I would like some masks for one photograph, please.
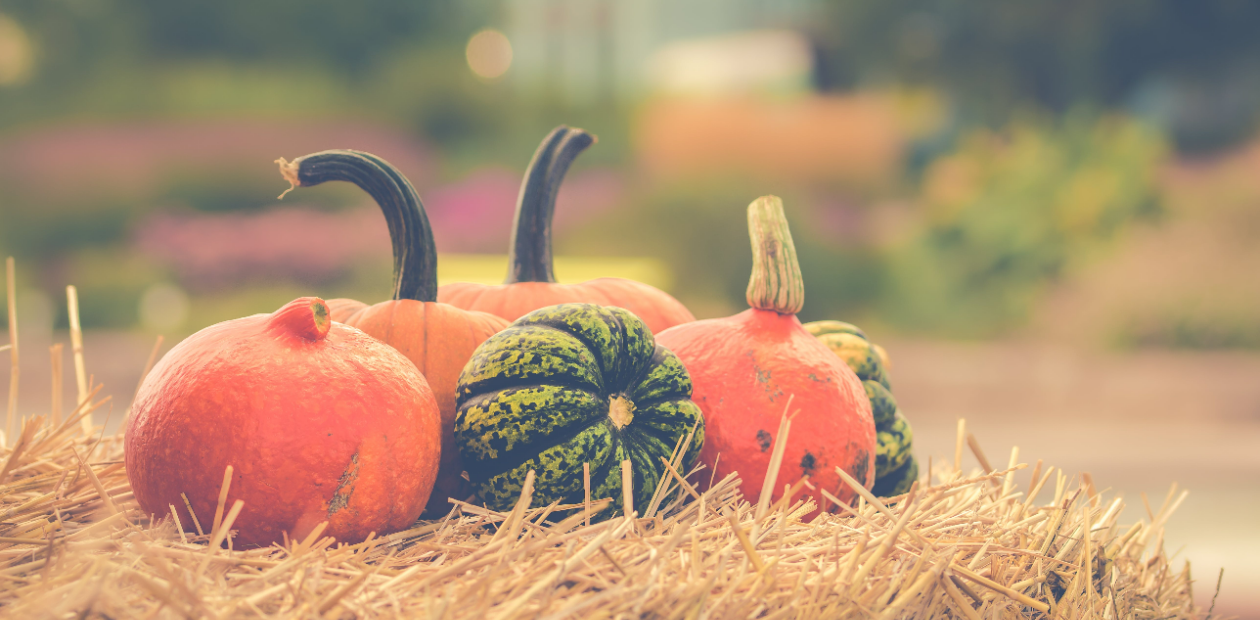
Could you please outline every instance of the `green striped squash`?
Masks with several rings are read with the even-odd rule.
[[[918,479],[919,469],[916,459],[911,455],[901,466],[876,479],[875,483],[871,490],[874,495],[881,497],[892,497],[908,492],[913,482]]]
[[[841,358],[857,375],[862,381],[876,381],[886,389],[891,391],[891,386],[886,369],[886,363],[882,358],[882,349],[872,344],[862,331],[851,324],[839,321],[828,320],[806,323],[802,326]]]
[[[913,436],[909,423],[901,413],[897,412],[892,423],[886,428],[877,430],[876,479],[901,466],[911,455]]]
[[[887,428],[891,424],[898,411],[898,407],[892,394],[881,384],[875,381],[865,380],[862,383],[867,396],[871,403],[874,421],[877,429]]]
[[[601,515],[619,514],[622,509],[622,460],[632,461],[634,506],[642,511],[666,473],[662,458],[669,459],[680,442],[692,436],[679,468],[684,475],[694,464],[705,437],[701,410],[691,401],[692,383],[685,368],[673,353],[655,344],[653,336],[641,320],[625,309],[587,304],[561,304],[528,313],[478,347],[458,380],[455,434],[469,478],[488,508],[508,511],[519,498],[528,471],[535,470],[533,505],[581,503],[585,497],[583,463],[590,463],[592,499],[613,498],[613,507]]]

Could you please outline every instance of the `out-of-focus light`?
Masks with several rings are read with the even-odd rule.
[[[16,85],[25,81],[30,75],[33,65],[33,52],[30,39],[22,27],[15,21],[4,14],[0,14],[0,86]]]
[[[656,51],[649,63],[649,80],[657,92],[690,95],[718,95],[743,93],[752,91],[787,92],[806,92],[813,66],[813,57],[808,38],[800,33],[788,30],[760,30],[734,33],[670,43]]]
[[[139,313],[141,322],[144,327],[153,331],[167,331],[177,329],[185,323],[190,309],[190,302],[185,292],[178,287],[167,283],[157,283],[147,288],[142,295],[139,306]]]
[[[494,79],[503,75],[510,67],[513,57],[511,45],[506,36],[497,30],[487,29],[475,33],[469,40],[466,49],[466,56],[468,64],[473,73],[484,79]]]

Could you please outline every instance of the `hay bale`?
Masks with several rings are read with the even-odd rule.
[[[1175,571],[1162,550],[1163,525],[1184,496],[1170,496],[1153,520],[1125,527],[1116,522],[1124,503],[1096,493],[1087,477],[1074,486],[1063,472],[1036,465],[1028,494],[1015,487],[1014,473],[1024,465],[972,475],[937,466],[933,483],[922,480],[909,494],[883,501],[868,495],[846,513],[803,522],[814,505],[800,501],[752,506],[738,494],[739,478],[729,476],[701,495],[675,471],[666,480],[684,489],[670,504],[644,506],[641,513],[587,525],[582,505],[530,507],[528,488],[514,511],[504,514],[457,501],[447,517],[354,545],[340,545],[317,530],[304,540],[260,549],[232,549],[229,531],[240,506],[227,510],[218,531],[205,531],[211,515],[200,515],[197,524],[178,523],[173,514],[142,515],[129,490],[123,465],[121,436],[99,438],[83,433],[81,421],[106,402],[89,399],[59,425],[40,418],[25,420],[16,441],[0,453],[0,605],[13,617],[251,617],[257,614],[287,617],[486,617],[837,618],[1017,617],[1192,618],[1198,613],[1192,602],[1189,567]],[[1043,486],[1054,491],[1051,502],[1039,506],[1032,500]],[[564,508],[578,511],[559,523],[547,518]]]
[[[572,506],[531,507],[531,475],[514,510],[506,514],[458,501],[446,517],[353,545],[338,544],[318,527],[303,540],[257,549],[233,549],[231,529],[243,503],[227,506],[225,492],[215,513],[182,524],[173,506],[169,514],[142,514],[126,480],[122,435],[108,436],[91,424],[92,413],[109,402],[87,382],[77,338],[75,352],[80,404],[63,420],[55,402],[51,421],[39,416],[21,421],[20,431],[0,433],[0,614],[25,618],[231,617],[628,618],[997,618],[1196,618],[1188,563],[1178,572],[1163,551],[1163,525],[1185,497],[1172,491],[1152,519],[1124,527],[1117,522],[1124,502],[1098,494],[1088,474],[1071,484],[1064,472],[1035,465],[1026,494],[1016,486],[1017,449],[1007,468],[996,472],[960,420],[954,467],[931,467],[907,495],[880,501],[848,477],[861,496],[856,506],[805,523],[813,502],[790,500],[809,480],[800,480],[772,505],[768,487],[755,507],[739,496],[740,480],[732,474],[700,494],[674,463],[661,462],[668,475],[648,505],[591,525],[589,515],[611,504],[599,499]],[[984,470],[965,475],[960,467],[963,444],[968,442]],[[12,429],[18,373],[12,373],[7,426]],[[1054,490],[1049,504],[1034,502],[1043,488]],[[10,259],[10,327],[15,329]],[[786,419],[776,441],[786,441],[791,422]],[[17,342],[10,351],[17,369]]]

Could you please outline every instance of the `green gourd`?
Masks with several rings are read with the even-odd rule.
[[[672,352],[655,344],[652,333],[640,319],[622,308],[585,304],[563,304],[535,310],[479,345],[458,380],[455,436],[470,480],[488,508],[508,511],[517,501],[529,470],[535,471],[533,505],[572,504],[585,500],[584,464],[589,462],[592,499],[613,498],[612,508],[601,515],[619,514],[622,509],[622,460],[631,460],[633,505],[644,508],[666,473],[662,458],[669,459],[678,445],[690,437],[678,471],[685,474],[694,464],[705,438],[701,410],[691,401],[692,385],[686,369]]]

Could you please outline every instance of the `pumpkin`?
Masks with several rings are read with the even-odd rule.
[[[436,486],[428,507],[431,512],[445,512],[449,507],[447,497],[466,498],[469,493],[453,434],[456,383],[461,370],[479,344],[509,324],[504,319],[482,312],[470,311],[436,301],[436,255],[431,229],[422,202],[410,182],[390,164],[370,154],[346,150],[331,150],[305,156],[290,162],[279,160],[281,172],[294,187],[308,187],[331,181],[350,181],[366,191],[379,204],[389,226],[394,256],[394,291],[392,300],[370,305],[351,299],[331,299],[332,319],[357,328],[398,350],[420,370],[428,381],[437,400],[442,420],[442,458]]]
[[[657,335],[657,342],[675,352],[689,371],[694,385],[693,398],[704,414],[707,438],[699,459],[720,479],[731,471],[740,473],[743,494],[755,504],[760,498],[781,418],[786,413],[793,416],[778,479],[770,485],[775,499],[781,497],[784,485],[808,475],[817,490],[812,492],[821,510],[835,508],[821,493],[822,488],[848,503],[856,494],[835,471],[839,467],[869,488],[874,480],[876,438],[870,403],[860,381],[851,369],[803,327],[796,315],[803,303],[803,285],[792,239],[778,197],[768,196],[754,201],[747,210],[753,254],[753,271],[747,291],[748,310],[727,318],[703,320],[670,328]]]
[[[695,317],[680,302],[657,288],[629,279],[606,277],[575,284],[557,284],[553,271],[552,246],[552,219],[559,187],[572,161],[596,139],[582,130],[560,126],[551,132],[539,147],[529,165],[518,200],[509,250],[509,272],[504,284],[491,286],[474,283],[449,283],[439,289],[438,300],[463,308],[488,312],[511,321],[539,308],[562,303],[582,302],[623,307],[640,317],[654,333],[678,324],[693,321]]]
[[[517,502],[529,470],[535,470],[534,504],[579,503],[585,499],[584,463],[590,464],[591,498],[612,497],[614,509],[600,514],[610,515],[622,509],[622,460],[631,460],[634,505],[644,506],[666,473],[661,458],[670,459],[682,439],[691,438],[678,469],[685,474],[693,465],[706,438],[699,408],[691,401],[692,387],[687,370],[672,352],[656,344],[646,324],[625,309],[587,304],[562,304],[533,311],[481,344],[459,378],[459,412],[454,429],[467,471],[482,500],[493,510],[509,510]]]
[[[137,502],[146,514],[168,514],[173,505],[185,527],[210,530],[227,466],[233,466],[226,506],[243,499],[244,505],[232,527],[238,531],[236,545],[268,545],[284,537],[300,540],[322,522],[328,522],[326,533],[343,542],[361,542],[372,532],[383,534],[410,526],[420,514],[433,487],[439,463],[440,425],[438,405],[424,377],[405,356],[353,328],[330,321],[326,302],[310,296],[294,300],[272,314],[261,314],[209,326],[179,343],[156,364],[139,389],[125,435],[126,471]],[[189,513],[181,493],[186,495],[195,515]]]
[[[912,453],[913,436],[908,420],[901,414],[891,393],[891,386],[887,371],[889,360],[884,349],[871,341],[862,330],[852,324],[840,321],[824,320],[804,324],[805,329],[826,345],[851,368],[862,382],[867,396],[871,403],[877,433],[876,480],[871,492],[881,496],[892,496],[907,492],[918,474],[918,467]]]

